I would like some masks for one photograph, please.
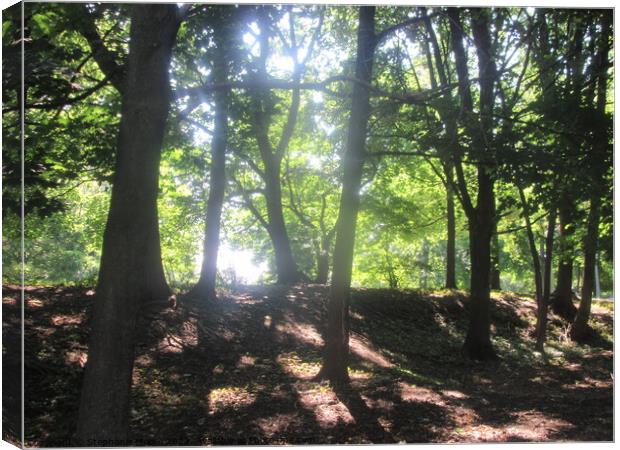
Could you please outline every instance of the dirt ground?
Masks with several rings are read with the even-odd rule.
[[[131,436],[137,445],[173,445],[482,442],[531,441],[611,441],[613,437],[613,304],[594,304],[593,313],[594,336],[590,345],[578,346],[567,340],[567,325],[552,315],[546,355],[534,352],[532,336],[535,306],[531,298],[505,293],[494,293],[492,338],[501,360],[489,364],[466,361],[459,353],[467,323],[467,297],[460,291],[429,292],[367,289],[354,290],[352,304],[351,387],[335,391],[326,383],[313,380],[320,366],[328,289],[322,285],[294,286],[251,286],[223,295],[217,303],[207,305],[202,300],[179,297],[178,308],[147,314],[150,318],[137,347],[131,415]],[[94,293],[89,287],[28,287],[26,291],[25,326],[25,433],[27,446],[66,446],[75,427],[82,372],[87,356],[88,316]],[[17,401],[18,388],[10,374],[19,373],[19,291],[13,286],[3,286],[5,405]],[[5,418],[6,431],[16,427]]]

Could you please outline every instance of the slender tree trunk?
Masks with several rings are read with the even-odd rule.
[[[292,97],[286,120],[278,144],[273,146],[269,133],[274,111],[273,99],[268,91],[259,90],[251,94],[252,111],[253,115],[252,127],[256,138],[264,169],[261,175],[265,183],[264,195],[267,209],[267,230],[273,245],[277,277],[277,283],[282,284],[292,284],[302,281],[308,281],[307,277],[300,271],[294,258],[284,216],[282,204],[281,171],[281,163],[293,135],[300,105],[300,88],[292,90]],[[257,64],[259,69],[255,75],[257,80],[264,81],[268,79],[266,64],[269,53],[269,38],[272,26],[265,8],[259,10],[258,19],[261,31],[258,38],[260,53]],[[303,69],[297,60],[296,47],[291,54],[295,62],[292,79],[294,83],[300,83]]]
[[[329,272],[329,244],[327,243],[325,238],[321,238],[321,243],[316,245],[317,261],[317,274],[315,280],[316,284],[327,284],[328,280]]]
[[[445,287],[448,289],[457,289],[456,276],[456,254],[455,250],[456,232],[455,207],[453,185],[453,169],[451,165],[445,165],[446,187],[447,221],[447,238],[446,261],[446,276]]]
[[[548,308],[551,291],[551,278],[554,234],[555,230],[556,216],[556,208],[553,207],[549,214],[547,233],[545,243],[545,257],[544,270],[543,291],[537,314],[537,321],[536,328],[537,332],[536,339],[536,350],[543,352],[546,339],[546,334],[548,314]]]
[[[356,223],[359,206],[359,191],[361,183],[368,120],[370,113],[370,99],[368,87],[356,82],[353,87],[353,93],[346,148],[343,160],[343,182],[337,226],[331,289],[328,311],[328,326],[323,364],[319,377],[326,378],[335,386],[348,381],[349,337],[348,321],[350,291]],[[373,54],[375,43],[374,24],[375,6],[364,6],[359,8],[359,19],[355,76],[359,80],[370,84],[372,77]]]
[[[542,302],[543,287],[542,272],[540,259],[537,251],[535,239],[531,223],[529,208],[529,204],[521,187],[517,187],[518,189],[523,212],[524,217],[526,224],[526,230],[533,266],[535,285],[535,295],[537,306],[537,311],[540,311],[540,306]]]
[[[599,267],[598,260],[595,259],[595,287],[594,291],[596,299],[601,297],[600,278]]]
[[[491,264],[490,285],[491,289],[496,290],[501,290],[500,269],[500,255],[499,236],[497,232],[497,228],[498,224],[496,219],[493,225],[492,237]]]
[[[226,158],[228,131],[228,111],[229,95],[227,90],[216,90],[214,94],[214,131],[211,146],[210,184],[208,197],[205,230],[205,236],[203,248],[203,259],[199,281],[193,290],[194,294],[202,295],[208,300],[216,299],[216,285],[217,261],[220,237],[221,218],[226,186],[225,162]],[[216,37],[218,43],[214,51],[214,58],[213,79],[214,83],[225,83],[228,79],[228,54],[227,49],[230,44],[229,40],[223,37]]]
[[[109,213],[104,236],[99,279],[94,306],[88,358],[82,389],[77,432],[77,441],[84,446],[105,445],[101,440],[117,440],[116,445],[121,445],[128,432],[130,390],[134,356],[134,339],[139,312],[145,304],[167,299],[169,289],[165,281],[161,258],[158,227],[157,200],[160,155],[170,100],[169,63],[178,25],[175,5],[134,5],[131,21],[130,45],[124,89],[116,168]]]
[[[573,277],[573,250],[572,237],[574,233],[574,224],[571,218],[572,214],[573,206],[571,201],[564,201],[560,203],[559,212],[559,229],[560,233],[559,248],[559,256],[557,282],[556,288],[551,298],[550,306],[555,313],[566,320],[571,322],[574,320],[577,310],[573,303],[572,279]]]

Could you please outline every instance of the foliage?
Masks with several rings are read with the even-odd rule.
[[[213,110],[211,91],[199,88],[210,81],[218,30],[229,26],[236,34],[230,63],[231,83],[248,83],[259,72],[261,26],[269,30],[266,80],[287,83],[293,79],[291,45],[295,35],[299,58],[303,58],[321,14],[323,27],[301,77],[301,83],[316,83],[338,76],[328,84],[301,90],[299,112],[283,159],[280,180],[284,218],[297,264],[311,279],[317,275],[319,255],[331,255],[341,182],[341,161],[348,117],[355,46],[355,7],[283,6],[212,7],[193,5],[181,27],[171,69],[175,97],[161,163],[159,209],[162,255],[168,282],[179,290],[189,287],[196,280],[204,230]],[[613,231],[611,187],[613,176],[610,151],[594,158],[588,150],[595,142],[592,132],[597,126],[611,128],[613,72],[609,70],[606,114],[597,114],[592,85],[596,70],[592,63],[603,12],[566,10],[541,11],[517,8],[491,9],[493,47],[499,69],[497,116],[492,119],[501,274],[503,287],[520,292],[534,289],[530,258],[516,186],[524,188],[534,207],[530,212],[537,240],[545,234],[545,219],[535,220],[567,197],[575,206],[575,234],[570,238],[577,244],[583,239],[593,173],[602,174],[599,266],[603,292],[611,292]],[[359,286],[440,288],[444,283],[446,243],[446,182],[442,174],[448,156],[462,150],[465,180],[471,195],[477,186],[475,164],[479,157],[466,132],[470,119],[458,116],[455,63],[450,51],[450,25],[442,8],[393,7],[378,7],[377,29],[385,29],[428,14],[431,29],[417,24],[397,29],[380,42],[376,54],[368,145],[352,282]],[[25,179],[26,279],[33,283],[95,283],[114,165],[116,137],[121,105],[119,92],[105,78],[83,29],[90,19],[119,66],[128,53],[128,8],[111,4],[88,7],[48,3],[27,3]],[[231,89],[228,177],[221,241],[231,248],[250,251],[256,264],[267,263],[262,281],[274,281],[275,264],[268,232],[248,206],[265,216],[264,182],[259,172],[265,169],[253,130],[251,88]],[[19,280],[20,149],[19,144],[19,17],[12,9],[3,16],[3,127],[4,281]],[[270,141],[275,144],[282,135],[293,96],[292,89],[270,88],[261,93]],[[466,217],[456,202],[456,262],[458,286],[468,287],[470,267]],[[437,91],[438,72],[430,31],[434,32],[450,89]],[[467,47],[470,75],[477,72],[477,57],[472,46]],[[458,118],[457,130],[446,129],[445,122]],[[453,146],[452,130],[463,145],[459,151]],[[477,82],[471,85],[474,100],[480,96]],[[468,19],[463,26],[468,40],[472,33]],[[584,79],[576,85],[577,65]],[[575,252],[575,265],[579,266],[582,254]],[[231,278],[220,269],[220,279]]]

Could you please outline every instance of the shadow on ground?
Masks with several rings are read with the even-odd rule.
[[[613,430],[611,312],[600,308],[594,310],[594,325],[599,337],[588,346],[578,347],[566,340],[566,327],[557,317],[551,316],[547,357],[533,353],[534,301],[522,296],[495,293],[493,305],[494,343],[502,359],[492,364],[473,363],[462,358],[459,352],[467,322],[467,298],[461,291],[431,292],[363,289],[353,292],[350,385],[335,392],[327,383],[313,381],[320,367],[328,289],[317,284],[290,288],[279,286],[248,286],[243,292],[224,295],[212,305],[197,299],[181,298],[178,307],[146,316],[136,351],[131,419],[132,438],[145,445],[185,445],[525,441],[568,440],[611,440]],[[74,431],[82,368],[86,360],[87,318],[93,292],[86,288],[32,288],[26,294],[26,440],[28,446],[57,446],[66,442]],[[20,293],[6,288],[4,303]]]

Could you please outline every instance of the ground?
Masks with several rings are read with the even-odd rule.
[[[131,433],[137,445],[191,445],[254,444],[536,441],[611,441],[613,437],[613,313],[611,304],[594,303],[592,323],[595,335],[589,345],[577,346],[568,340],[566,323],[551,315],[550,336],[545,355],[534,352],[533,329],[535,304],[530,297],[498,292],[493,294],[492,321],[493,342],[501,360],[489,364],[468,361],[459,353],[467,323],[467,297],[463,291],[430,292],[365,289],[354,290],[351,308],[351,387],[337,391],[313,379],[320,367],[328,290],[322,285],[290,287],[247,286],[240,291],[225,293],[215,304],[180,297],[176,309],[143,313],[151,319],[138,344],[132,394]],[[83,367],[87,359],[88,316],[94,293],[89,287],[26,287],[25,330],[25,410],[26,446],[65,446],[74,430]],[[14,349],[19,347],[19,289],[6,285],[3,290],[5,381],[7,372],[19,373]],[[7,380],[4,392],[19,393]],[[17,399],[5,394],[7,404]]]

